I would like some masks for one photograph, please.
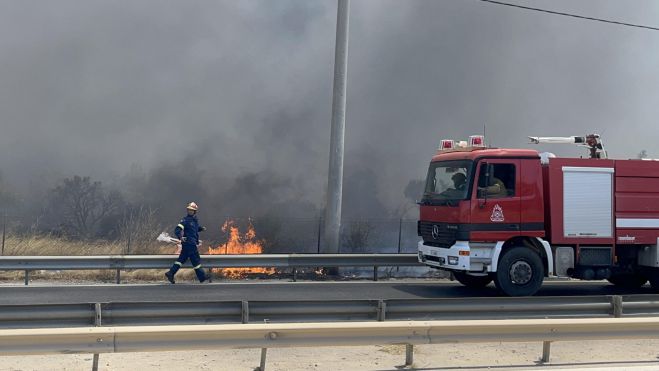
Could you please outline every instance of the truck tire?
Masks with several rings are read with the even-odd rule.
[[[455,279],[463,285],[467,287],[474,288],[481,288],[487,286],[494,279],[488,275],[482,276],[478,276],[470,275],[466,273],[462,272],[453,272]]]
[[[607,280],[611,283],[617,286],[625,288],[638,288],[644,285],[648,280],[647,278],[641,275],[637,274],[633,274],[621,274],[613,275],[609,278]]]
[[[496,287],[505,294],[509,296],[529,296],[535,294],[542,284],[545,275],[543,262],[538,254],[534,251],[525,247],[513,247],[504,251],[499,261],[497,271],[494,278]]]

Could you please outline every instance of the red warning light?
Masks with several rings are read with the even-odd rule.
[[[440,141],[440,149],[443,150],[449,150],[454,148],[455,146],[455,141],[453,140],[445,139]]]
[[[469,137],[469,142],[471,147],[485,147],[484,136],[480,135],[474,135]]]

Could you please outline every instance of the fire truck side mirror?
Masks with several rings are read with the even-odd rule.
[[[486,170],[485,175],[485,185],[483,186],[487,187],[490,186],[490,180],[492,176],[493,170],[493,165],[486,162],[484,162],[482,166],[485,166]]]
[[[479,207],[484,208],[487,203],[487,194],[488,194],[487,190],[490,183],[490,179],[492,175],[493,169],[493,165],[486,162],[481,162],[481,169],[485,169],[484,175],[481,170],[481,175],[483,175],[484,179],[478,179],[478,183],[479,187],[478,187],[477,196],[479,200]],[[481,183],[484,187],[480,187]]]

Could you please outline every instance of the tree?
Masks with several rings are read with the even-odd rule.
[[[51,193],[50,209],[58,218],[57,223],[63,232],[76,237],[85,238],[97,237],[99,235],[108,234],[108,229],[113,227],[104,222],[117,216],[117,212],[123,203],[123,198],[119,192],[115,191],[107,192],[99,181],[93,181],[88,177],[73,176],[75,177],[64,179],[62,183],[54,188]],[[104,228],[99,227],[104,223]]]
[[[648,151],[644,149],[642,150],[641,150],[639,154],[637,156],[638,159],[644,159],[648,157],[647,152]]]
[[[156,236],[162,231],[164,226],[158,220],[156,210],[144,205],[140,205],[139,207],[127,208],[119,225],[119,235],[125,247],[124,251],[126,254],[135,253],[151,253],[158,252],[158,248],[161,244],[156,243]]]

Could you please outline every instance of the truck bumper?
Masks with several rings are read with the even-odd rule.
[[[443,248],[425,245],[422,240],[418,242],[418,261],[434,268],[457,271],[463,271],[477,273],[492,272],[492,263],[497,244],[476,244],[465,241],[458,241],[452,246],[448,248]]]

